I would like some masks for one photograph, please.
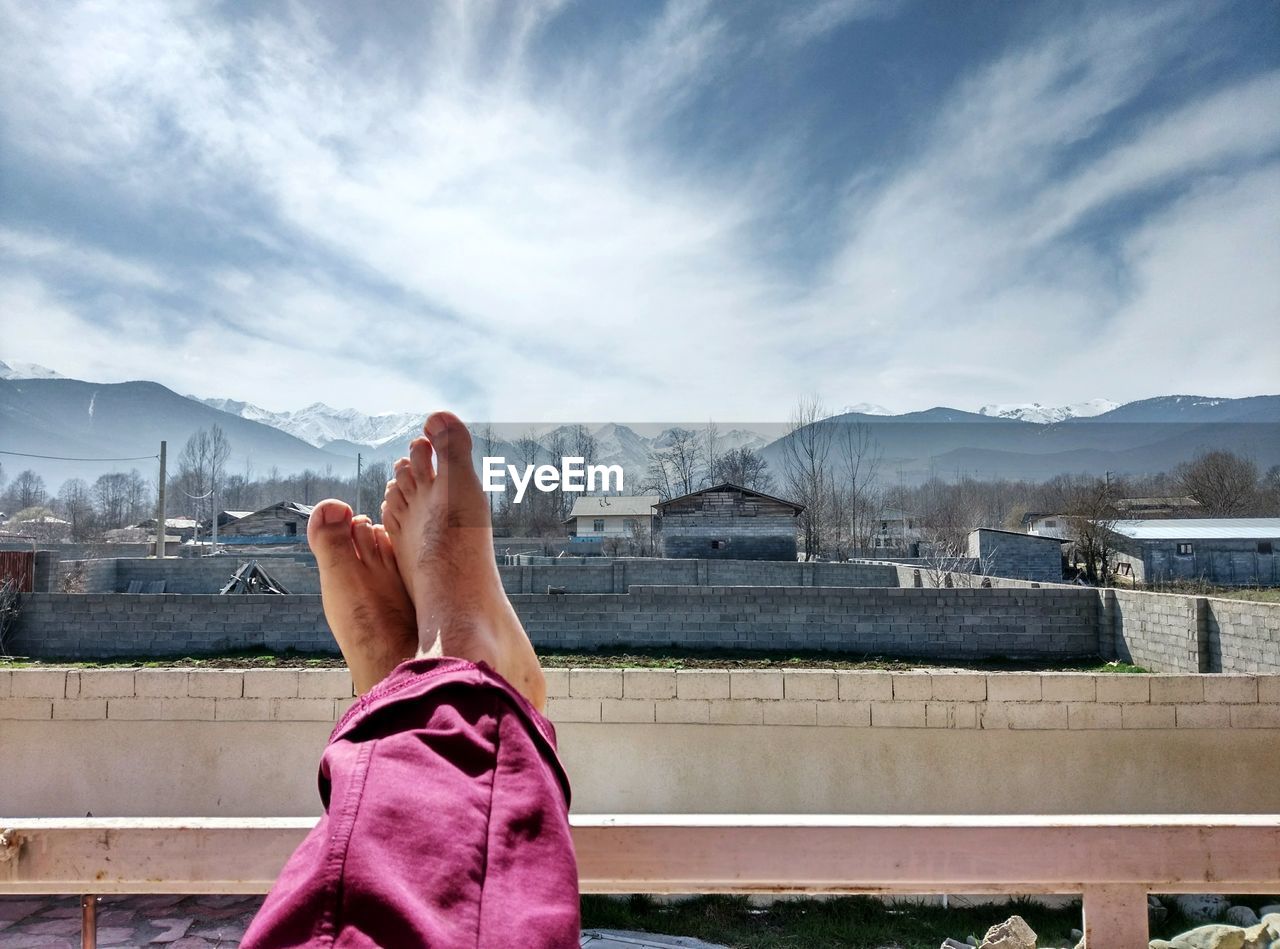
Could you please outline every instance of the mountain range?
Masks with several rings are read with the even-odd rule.
[[[67,477],[94,478],[105,471],[154,466],[159,440],[168,440],[171,466],[187,437],[199,429],[218,423],[232,442],[229,470],[264,475],[274,467],[281,472],[353,469],[357,452],[366,462],[394,460],[421,427],[421,413],[367,414],[317,403],[294,412],[272,412],[239,400],[188,398],[152,382],[100,384],[70,379],[34,364],[0,363],[0,458],[9,476],[28,466],[44,477],[51,490]],[[1168,470],[1206,448],[1227,448],[1249,454],[1263,469],[1280,462],[1280,395],[1230,399],[1175,394],[1124,404],[1093,400],[1056,408],[1039,405],[988,405],[973,413],[947,407],[897,415],[865,402],[818,424],[835,436],[852,429],[872,435],[884,471],[912,483],[933,474],[1040,479],[1063,473],[1142,473]],[[608,423],[589,427],[596,443],[595,462],[622,465],[630,485],[640,484],[652,452],[670,444],[673,425]],[[785,425],[719,426],[720,450],[744,446],[759,450],[777,473],[789,444]],[[518,440],[526,431],[497,425],[492,454],[519,459]],[[533,433],[547,441],[556,429],[544,425]]]

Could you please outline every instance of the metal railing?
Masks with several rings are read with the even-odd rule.
[[[966,893],[1082,894],[1086,942],[1090,949],[1139,949],[1146,946],[1148,893],[1273,893],[1280,889],[1280,815],[899,816],[789,815],[574,815],[572,823],[583,893],[894,894]],[[315,818],[0,818],[0,894],[83,894],[85,946],[93,946],[96,894],[265,894],[289,855],[315,823]]]

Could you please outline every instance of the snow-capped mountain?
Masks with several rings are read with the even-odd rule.
[[[34,363],[15,362],[9,363],[0,361],[0,379],[62,379],[67,377],[51,369]]]
[[[888,409],[877,404],[863,402],[853,405],[847,406],[842,410],[841,414],[857,414],[879,416],[889,416],[895,414]]]
[[[977,414],[993,417],[1044,424],[1058,423],[1073,418],[1091,418],[1111,411],[1119,407],[1120,403],[1104,399],[1093,399],[1064,406],[1052,407],[1037,403],[1011,404],[992,404],[981,407]]]
[[[393,413],[367,415],[354,409],[336,409],[318,402],[297,411],[274,412],[249,403],[226,399],[202,399],[190,397],[206,405],[246,419],[263,423],[286,432],[316,447],[324,447],[330,443],[343,441],[376,448],[392,440],[408,441],[408,433],[422,424],[421,413]]]

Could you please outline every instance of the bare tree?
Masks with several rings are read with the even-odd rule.
[[[5,498],[12,510],[19,511],[45,504],[48,499],[48,495],[43,478],[33,470],[27,469],[19,473],[5,492]]]
[[[1050,482],[1057,495],[1057,509],[1066,516],[1068,537],[1073,543],[1076,557],[1082,560],[1086,578],[1093,584],[1104,584],[1109,580],[1115,548],[1116,535],[1114,530],[1118,515],[1113,499],[1111,485],[1099,478],[1062,476]]]
[[[694,492],[703,486],[702,447],[698,434],[683,428],[673,428],[664,433],[665,446],[652,452],[642,489],[656,493],[664,500]]]
[[[61,486],[58,493],[58,507],[61,515],[69,521],[72,539],[77,541],[86,539],[94,533],[94,506],[90,487],[82,478],[72,478],[65,481]]]
[[[200,429],[189,437],[178,458],[177,486],[193,504],[197,520],[201,519],[205,510],[213,511],[225,479],[225,467],[231,451],[230,443],[222,428],[216,424],[207,429]],[[316,475],[309,470],[304,473],[304,488],[309,488]],[[304,490],[303,503],[311,503],[310,490]]]
[[[767,462],[758,452],[746,445],[728,451],[718,457],[717,463],[711,470],[711,480],[717,483],[729,482],[764,493],[772,493],[775,489],[772,476],[769,471]]]
[[[804,512],[799,516],[805,554],[810,559],[820,557],[823,552],[823,527],[829,504],[829,462],[833,434],[831,426],[824,423],[827,413],[821,401],[816,398],[801,398],[792,414],[786,434],[782,440],[782,467],[784,484],[791,500],[804,506]]]
[[[1198,501],[1204,513],[1212,517],[1229,517],[1247,514],[1257,505],[1259,490],[1259,475],[1257,466],[1252,460],[1224,450],[1203,452],[1192,461],[1178,466],[1175,472],[1186,494]]]
[[[717,480],[714,475],[722,452],[719,428],[714,421],[708,421],[702,432],[702,445],[703,459],[709,482]]]
[[[842,516],[836,528],[839,535],[847,538],[848,546],[854,549],[870,548],[883,507],[878,484],[879,469],[882,459],[882,451],[869,426],[862,422],[842,424],[835,439],[839,477],[833,487],[839,499]]]

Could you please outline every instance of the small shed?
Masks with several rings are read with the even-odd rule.
[[[309,519],[314,506],[290,501],[277,503],[234,520],[227,525],[225,534],[220,530],[218,540],[220,544],[252,543],[257,544],[283,544],[304,543]]]
[[[968,556],[979,560],[979,568],[985,575],[1050,583],[1061,583],[1063,578],[1062,540],[1056,537],[996,529],[978,528],[968,534]]]
[[[804,510],[803,506],[732,483],[726,482],[705,489],[657,503],[654,525],[659,557],[674,558],[796,561],[797,556],[796,517]]]
[[[1110,524],[1119,562],[1127,564],[1136,580],[1155,583],[1183,580],[1201,581],[1226,586],[1280,586],[1280,518],[1204,518],[1123,520]]]

